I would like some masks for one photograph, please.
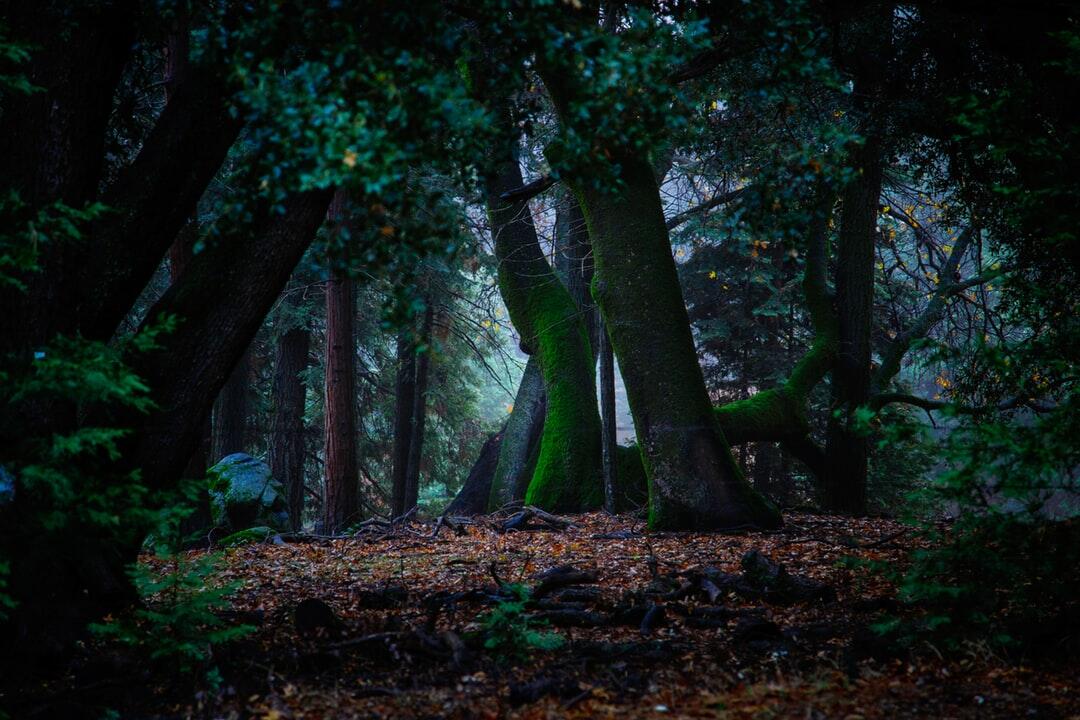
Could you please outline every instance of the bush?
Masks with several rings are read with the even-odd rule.
[[[524,660],[534,650],[554,650],[564,646],[564,638],[556,633],[541,631],[547,624],[530,618],[524,613],[530,596],[530,589],[521,583],[504,584],[502,590],[510,595],[508,599],[500,601],[495,608],[480,620],[486,635],[485,648],[502,655]]]

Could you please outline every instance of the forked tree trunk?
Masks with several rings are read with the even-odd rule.
[[[601,507],[604,498],[600,475],[600,423],[596,398],[593,355],[587,328],[573,300],[542,253],[527,201],[503,201],[502,195],[523,185],[521,170],[513,154],[513,135],[508,133],[495,163],[497,170],[486,183],[488,209],[495,241],[500,291],[525,349],[538,358],[546,395],[546,415],[536,464],[525,498],[526,502],[554,512],[569,512]]]
[[[601,190],[582,184],[575,187],[587,218],[595,259],[594,297],[598,302],[625,382],[649,481],[649,525],[657,529],[697,529],[774,528],[781,523],[778,510],[751,487],[740,472],[710,404],[692,338],[653,171],[647,163],[633,156],[620,159],[622,190]]]

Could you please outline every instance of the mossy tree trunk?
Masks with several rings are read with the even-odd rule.
[[[499,265],[499,286],[511,318],[521,336],[523,349],[537,358],[546,394],[546,413],[536,465],[524,501],[554,512],[570,512],[599,507],[603,502],[600,478],[600,423],[596,398],[593,355],[588,332],[574,301],[542,253],[527,201],[503,201],[502,195],[523,185],[523,177],[513,150],[516,144],[512,130],[508,130],[486,182],[487,202]]]
[[[796,363],[787,378],[776,387],[761,391],[748,398],[717,407],[715,412],[729,442],[734,445],[750,442],[777,442],[807,465],[820,478],[823,467],[821,452],[809,437],[810,431],[806,411],[809,395],[831,370],[835,361],[838,341],[838,320],[834,300],[827,288],[828,224],[835,197],[827,188],[822,188],[808,229],[806,255],[802,285],[804,297],[814,334],[810,347]]]
[[[738,468],[709,401],[690,330],[689,320],[679,283],[653,169],[641,157],[619,156],[622,188],[601,190],[583,182],[575,187],[586,216],[595,259],[594,296],[602,312],[626,387],[649,482],[649,525],[656,529],[698,529],[773,528],[782,522],[775,507],[753,490]]]

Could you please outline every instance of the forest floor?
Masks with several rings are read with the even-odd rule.
[[[848,559],[877,560],[899,566],[916,542],[904,526],[888,521],[790,513],[781,532],[738,535],[645,533],[642,521],[596,513],[569,518],[573,525],[559,530],[539,521],[534,530],[502,532],[502,518],[481,518],[455,529],[422,524],[345,539],[249,545],[225,551],[224,576],[240,585],[233,599],[238,616],[259,621],[256,632],[219,650],[215,659],[224,679],[220,692],[195,694],[183,681],[146,670],[126,717],[345,718],[867,718],[1080,718],[1080,665],[1003,656],[978,643],[947,653],[927,644],[900,651],[884,647],[868,626],[896,608],[893,586],[879,574]],[[484,616],[499,604],[496,581],[529,585],[533,597],[515,626],[559,633],[565,641],[561,649],[518,655],[484,647]],[[321,628],[319,614],[297,620],[295,607],[309,597],[324,601],[341,620],[337,627]]]

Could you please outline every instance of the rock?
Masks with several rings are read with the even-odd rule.
[[[208,478],[211,510],[214,523],[236,532],[256,527],[268,527],[278,531],[287,531],[289,527],[289,518],[283,486],[273,478],[267,464],[247,454],[235,453],[224,458],[208,470]]]
[[[239,531],[231,534],[220,540],[217,544],[222,547],[231,547],[253,543],[264,542],[271,538],[276,536],[277,531],[272,528],[264,526],[261,526]]]

